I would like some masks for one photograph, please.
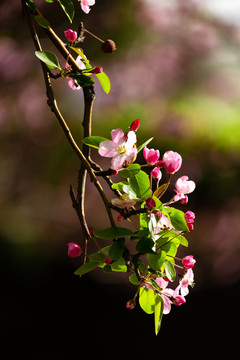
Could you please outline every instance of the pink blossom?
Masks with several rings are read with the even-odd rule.
[[[77,37],[77,32],[70,29],[69,29],[65,31],[64,30],[64,34],[67,40],[72,43],[72,42],[76,41]]]
[[[195,215],[196,214],[189,210],[185,213],[184,217],[187,223],[190,224],[194,223]]]
[[[160,212],[159,211],[154,214],[152,213],[150,216],[151,221],[153,229],[154,236],[153,240],[156,241],[158,238],[159,240],[160,235],[158,235],[161,231],[165,230],[169,230],[173,228],[168,217],[164,215]]]
[[[160,181],[162,177],[162,174],[159,168],[157,167],[155,167],[152,171],[152,175],[153,179],[158,179],[156,180]]]
[[[177,295],[174,299],[173,303],[175,304],[173,305],[179,306],[186,302],[186,300],[183,296],[179,295]]]
[[[77,84],[75,82],[72,78],[68,77],[67,76],[68,82],[68,84],[70,88],[74,90],[78,90],[82,88]],[[81,56],[78,56],[76,59],[76,63],[78,64],[79,68],[83,70],[83,69],[87,69],[86,68],[82,61],[81,60]],[[67,68],[71,67],[67,62],[66,64],[66,68]]]
[[[134,131],[129,131],[128,133],[127,140],[122,130],[118,128],[111,131],[112,141],[104,141],[99,144],[99,151],[98,151],[101,156],[106,157],[112,158],[111,165],[111,169],[115,169],[118,170],[122,168],[125,162],[131,162],[136,157],[137,153],[137,149],[134,147],[136,143],[136,135]]]
[[[82,251],[81,247],[77,244],[73,242],[69,242],[71,243],[68,243],[68,256],[73,257],[77,257],[81,255]]]
[[[91,6],[95,4],[95,0],[77,0],[81,2],[81,8],[84,12],[88,14],[90,11],[91,10],[90,7]]]
[[[182,159],[181,155],[176,152],[170,151],[168,151],[164,153],[163,158],[164,166],[169,174],[173,174],[180,169],[180,168],[182,164]]]
[[[190,269],[192,268],[188,269],[183,277],[180,281],[180,283],[177,289],[180,290],[182,296],[186,296],[189,292],[188,285],[189,287],[189,285],[193,287],[194,283],[194,275],[192,269]]]
[[[159,150],[149,149],[146,147],[144,147],[143,152],[144,157],[149,165],[153,165],[158,161],[160,154]]]
[[[188,200],[188,197],[185,195],[194,191],[196,184],[191,180],[187,180],[189,179],[188,176],[182,176],[177,180],[175,184],[176,190],[175,190],[177,194],[175,195],[174,200],[175,201],[183,200],[186,204]]]
[[[121,208],[129,208],[133,206],[133,205],[137,202],[131,199],[130,198],[128,194],[124,194],[120,197],[122,198],[115,198],[111,200],[111,202],[112,204]]]
[[[193,268],[194,265],[196,261],[193,257],[192,255],[189,255],[187,256],[182,259],[182,263],[186,271],[187,270]]]
[[[140,121],[141,120],[137,119],[133,121],[130,126],[130,130],[135,131],[137,131],[140,125]]]

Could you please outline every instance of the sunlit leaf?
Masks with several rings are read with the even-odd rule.
[[[142,287],[139,292],[139,304],[144,311],[148,314],[152,314],[154,312],[155,304],[155,295],[153,290],[148,288]]]
[[[143,141],[138,143],[137,150],[137,152],[139,152],[153,140],[154,139],[153,137],[147,140],[145,140]]]
[[[176,276],[176,272],[173,265],[169,260],[165,260],[164,264],[165,266],[165,270],[167,278],[172,282],[174,281]]]
[[[74,51],[79,55],[80,55],[82,59],[84,59],[88,64],[89,62],[89,61],[85,55],[82,49],[80,48],[78,48],[70,46],[70,48]]]
[[[160,268],[163,264],[166,258],[166,252],[164,251],[159,252],[161,253],[151,253],[147,254],[147,259],[151,268],[157,271],[157,270],[161,269]]]
[[[158,335],[161,325],[162,318],[163,314],[163,310],[164,306],[163,300],[160,295],[155,295],[155,303],[154,316],[155,330],[155,334]]]
[[[133,164],[128,167],[119,171],[119,175],[125,178],[129,178],[135,175],[141,170],[141,166],[138,164]]]
[[[125,261],[123,257],[120,257],[117,261],[112,263],[111,266],[112,271],[117,272],[127,272],[127,266]]]
[[[153,195],[158,198],[160,198],[165,191],[168,186],[168,184],[166,183],[164,184],[163,184],[154,191]]]
[[[177,230],[182,231],[189,231],[184,215],[184,212],[180,210],[172,208],[165,208],[165,210],[169,215],[172,226]]]
[[[144,172],[143,171],[139,171],[136,175],[132,176],[129,180],[129,184],[140,200],[145,200],[151,196],[150,182],[149,179],[148,175]]]
[[[111,83],[109,78],[106,74],[106,73],[102,71],[101,73],[97,74],[96,75],[96,76],[102,87],[102,88],[107,95],[110,92],[111,88]]]

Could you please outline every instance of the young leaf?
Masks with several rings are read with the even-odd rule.
[[[111,89],[111,83],[109,77],[102,71],[101,73],[97,74],[96,75],[96,76],[102,87],[102,88],[106,94],[110,94],[109,93]]]
[[[73,3],[71,0],[58,0],[58,1],[66,15],[71,23],[72,23],[72,21],[74,17],[75,11]]]
[[[54,54],[48,51],[35,51],[35,55],[43,62],[46,64],[49,69],[57,69],[61,70],[61,67],[57,58]]]
[[[151,268],[156,271],[160,269],[164,262],[166,258],[166,252],[164,251],[159,252],[161,253],[151,253],[147,254],[147,259]]]
[[[92,136],[90,137],[86,137],[82,140],[84,144],[88,145],[89,146],[94,148],[99,149],[99,144],[103,141],[107,141],[108,139],[98,136]]]
[[[164,264],[165,266],[165,270],[167,278],[172,282],[175,280],[176,274],[173,264],[168,260],[165,260]]]
[[[117,261],[122,255],[124,250],[125,244],[125,238],[120,238],[116,240],[115,240],[112,245],[109,252],[110,259],[113,261]]]
[[[183,231],[189,231],[186,221],[184,217],[184,212],[180,210],[172,208],[165,208],[165,210],[169,215],[171,223],[176,230]]]
[[[158,198],[160,198],[165,191],[168,185],[167,183],[165,184],[163,184],[154,191],[153,195]]]
[[[49,3],[53,3],[55,1],[53,0],[45,0],[45,2]]]
[[[121,257],[115,262],[111,263],[111,267],[112,271],[119,272],[127,272],[127,266],[125,261],[123,257]]]
[[[88,76],[79,74],[75,74],[77,75],[73,75],[69,76],[71,75],[68,76],[71,77],[80,87],[84,87],[91,86],[94,84],[94,79]]]
[[[84,264],[77,269],[74,273],[76,275],[82,275],[91,271],[98,267],[98,265],[101,263],[98,261],[93,260],[91,261],[90,261]]]
[[[152,289],[148,289],[144,287],[141,287],[139,293],[139,304],[144,311],[148,314],[152,314],[154,312],[155,304],[155,295],[153,290]]]
[[[103,229],[105,230],[94,231],[93,235],[99,238],[106,239],[108,239],[119,238],[132,235],[133,234],[131,230],[125,228],[119,227],[110,227],[112,228]]]
[[[145,141],[139,142],[137,149],[137,152],[139,152],[153,140],[153,137]]]
[[[141,166],[138,164],[133,164],[128,167],[119,171],[119,175],[125,178],[129,178],[135,175],[141,170]]]
[[[155,305],[154,314],[155,330],[155,334],[158,335],[161,325],[162,318],[163,314],[163,311],[164,305],[162,297],[158,295],[155,295]]]
[[[136,273],[134,273],[129,276],[129,280],[132,284],[137,285],[141,284],[140,283],[140,282],[137,277]]]
[[[149,179],[148,175],[143,171],[139,171],[136,175],[132,176],[129,180],[129,184],[134,192],[136,193],[137,197],[141,200],[145,200],[151,196],[150,182]]]
[[[47,19],[42,16],[37,15],[34,17],[36,21],[39,25],[40,26],[44,28],[48,28],[49,27],[49,23]]]

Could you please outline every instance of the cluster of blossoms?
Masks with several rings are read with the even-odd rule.
[[[195,214],[189,210],[185,212],[169,206],[176,203],[184,205],[188,203],[188,195],[194,191],[195,183],[186,176],[182,176],[176,179],[174,193],[170,199],[164,203],[160,200],[168,188],[173,176],[182,167],[182,158],[180,154],[171,150],[164,153],[160,160],[160,150],[148,148],[149,140],[138,146],[136,133],[141,122],[138,118],[130,126],[127,132],[119,128],[111,130],[111,140],[99,141],[98,155],[111,159],[110,169],[105,172],[112,175],[118,174],[127,180],[112,184],[112,189],[119,195],[111,200],[111,207],[118,212],[117,220],[122,222],[127,219],[132,221],[133,216],[137,216],[139,223],[137,231],[133,232],[122,227],[117,227],[93,232],[92,237],[108,238],[112,237],[114,241],[112,245],[95,254],[89,256],[90,261],[78,269],[76,273],[81,274],[88,265],[91,270],[98,266],[108,271],[130,271],[129,281],[138,286],[138,290],[133,298],[127,302],[126,307],[131,310],[135,307],[137,295],[139,297],[139,304],[146,313],[155,313],[155,317],[159,317],[170,312],[172,304],[179,306],[185,303],[189,285],[192,286],[194,282],[193,267],[196,261],[191,254],[180,259],[176,256],[178,245],[188,246],[188,240],[182,235],[193,230]],[[126,236],[131,240],[136,242],[136,255],[126,256]],[[136,163],[137,155],[142,150],[146,164],[140,165]],[[168,175],[168,182],[159,186],[164,168]],[[175,283],[178,277],[178,282],[174,290],[169,287],[169,283]],[[74,250],[70,256],[75,256],[75,249],[70,242],[69,246]],[[146,256],[148,266],[140,257]],[[91,147],[91,142],[88,138],[86,143]],[[97,260],[100,262],[95,266],[92,262]],[[98,137],[92,137],[95,144]],[[156,334],[159,330],[158,324],[156,325]],[[181,265],[174,263],[181,260]],[[161,310],[159,314],[159,306],[161,306]]]

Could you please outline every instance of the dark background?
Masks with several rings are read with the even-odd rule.
[[[206,357],[217,359],[236,354],[238,343],[240,256],[239,240],[240,236],[239,177],[240,170],[239,43],[239,28],[237,22],[225,21],[212,15],[201,7],[199,1],[179,0],[170,7],[165,6],[166,2],[136,1],[98,1],[88,16],[82,13],[76,0],[77,11],[73,24],[69,25],[63,13],[58,17],[54,16],[60,9],[58,4],[47,4],[43,1],[36,1],[59,35],[63,40],[63,31],[68,28],[76,29],[80,18],[86,27],[103,39],[112,38],[117,42],[117,52],[111,55],[101,54],[100,43],[87,35],[83,47],[92,64],[102,66],[111,79],[112,91],[106,96],[96,83],[93,134],[108,137],[112,128],[120,127],[125,131],[135,118],[141,119],[141,126],[137,133],[139,141],[154,136],[151,146],[160,150],[161,154],[170,149],[179,152],[183,157],[183,166],[175,177],[186,175],[197,183],[196,191],[189,196],[189,203],[182,209],[196,212],[195,230],[188,235],[189,249],[180,249],[180,255],[193,254],[197,261],[195,268],[195,286],[187,297],[187,303],[178,308],[173,306],[171,313],[164,316],[160,334],[155,337],[153,316],[145,314],[138,306],[130,312],[124,305],[134,295],[135,289],[124,274],[105,274],[100,269],[80,278],[72,274],[83,259],[72,259],[67,256],[67,243],[74,240],[82,245],[81,231],[68,194],[70,184],[76,187],[79,162],[67,143],[61,130],[46,104],[44,83],[27,27],[21,13],[20,1],[1,1],[0,10],[0,74],[1,78],[0,99],[0,183],[1,325],[2,334],[1,359],[11,359],[17,356],[26,359],[80,359],[88,355],[102,359],[174,357],[196,359]],[[63,79],[54,82],[54,89],[61,109],[77,141],[81,142],[82,91],[72,91]],[[93,187],[88,182],[86,208],[88,225],[100,230],[109,225],[106,217]],[[40,28],[40,34],[44,50],[53,50]],[[94,153],[94,157],[106,168],[110,165]]]

